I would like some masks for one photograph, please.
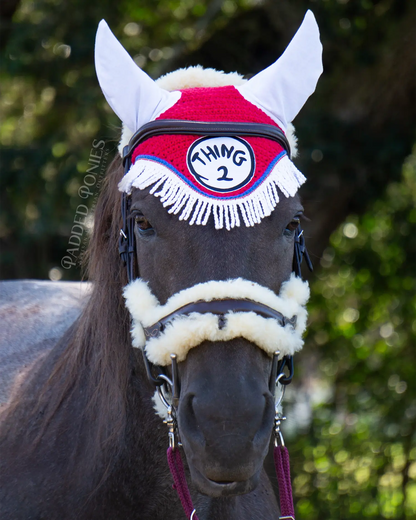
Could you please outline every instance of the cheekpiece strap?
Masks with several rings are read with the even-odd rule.
[[[304,233],[303,229],[299,226],[296,232],[295,237],[295,245],[294,250],[293,265],[292,270],[296,275],[298,277],[302,278],[301,270],[301,266],[303,258],[305,258],[306,263],[310,271],[313,272],[313,265],[311,261],[305,244],[305,240]]]
[[[134,222],[129,217],[129,210],[131,202],[131,198],[126,193],[122,193],[121,198],[122,228],[120,229],[119,244],[119,253],[124,265],[127,269],[127,276],[129,284],[134,278],[134,255],[135,251],[134,230]],[[124,173],[126,173],[130,166],[129,161],[123,159]]]

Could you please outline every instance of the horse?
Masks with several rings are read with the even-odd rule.
[[[117,156],[110,165],[97,203],[87,257],[88,288],[79,293],[72,316],[63,309],[57,342],[47,332],[51,319],[32,332],[41,356],[32,355],[30,368],[22,373],[2,414],[0,474],[3,519],[181,519],[186,517],[203,520],[274,519],[279,516],[279,506],[267,468],[273,425],[279,438],[279,413],[276,427],[275,381],[284,379],[283,365],[301,346],[306,323],[307,283],[300,278],[300,260],[306,254],[300,224],[303,209],[297,190],[305,179],[289,159],[296,145],[290,124],[315,87],[322,70],[319,31],[310,11],[283,55],[267,69],[245,82],[240,76],[198,67],[172,72],[154,83],[131,59],[102,20],[98,28],[95,53],[97,75],[105,97],[125,125],[120,146],[123,157]],[[185,513],[177,497],[166,459],[167,454],[183,453],[186,462],[183,476],[174,476],[176,490],[187,480],[192,504]],[[75,294],[73,285],[50,285],[43,287],[55,303],[63,295]],[[19,296],[14,297],[11,319],[19,317]],[[15,323],[6,336],[8,340],[23,326]],[[20,286],[29,300],[34,287]]]

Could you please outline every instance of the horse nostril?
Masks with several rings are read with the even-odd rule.
[[[204,438],[197,420],[194,407],[195,394],[189,393],[180,398],[180,403],[178,412],[178,421],[179,431],[185,433],[187,437],[189,436],[200,444],[204,445]]]
[[[255,443],[260,442],[264,439],[265,432],[271,432],[275,413],[274,400],[274,396],[269,392],[263,393],[264,406],[261,424],[258,430],[255,434],[253,440]]]

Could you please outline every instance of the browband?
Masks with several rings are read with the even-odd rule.
[[[279,143],[287,153],[290,159],[291,154],[290,145],[284,133],[280,128],[267,124],[253,123],[219,122],[207,122],[175,120],[156,120],[143,125],[131,138],[128,145],[123,148],[123,163],[130,162],[131,156],[138,144],[152,137],[163,135],[194,135],[218,137],[239,137],[244,136],[259,137],[273,140]]]

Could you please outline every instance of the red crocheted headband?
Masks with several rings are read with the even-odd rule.
[[[178,214],[180,219],[189,220],[190,224],[205,224],[213,213],[216,228],[240,226],[240,217],[248,227],[253,225],[271,213],[279,200],[277,187],[287,196],[293,196],[305,178],[288,158],[286,152],[277,142],[265,138],[251,137],[240,138],[232,137],[198,137],[187,135],[165,135],[150,138],[137,146],[132,157],[132,167],[120,184],[120,190],[130,193],[133,187],[143,189],[153,185],[151,193],[158,196],[171,213]],[[216,122],[247,122],[268,124],[278,127],[276,123],[260,109],[248,101],[232,86],[211,88],[196,88],[183,90],[179,101],[156,119]]]

